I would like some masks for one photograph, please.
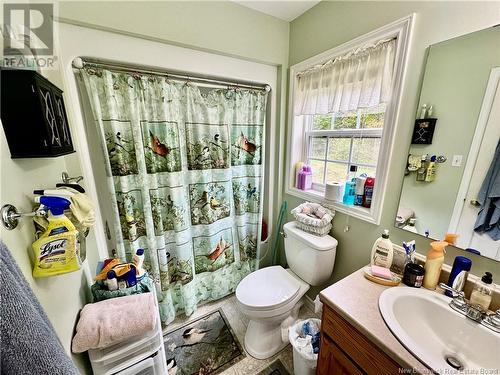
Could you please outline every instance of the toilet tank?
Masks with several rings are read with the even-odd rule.
[[[307,233],[301,230],[296,226],[296,221],[285,223],[284,228],[285,237],[284,241],[286,257],[288,265],[293,273],[312,286],[324,285],[331,276],[333,269],[338,241],[334,238],[328,235],[322,237]]]

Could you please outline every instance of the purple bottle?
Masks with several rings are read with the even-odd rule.
[[[310,165],[307,165],[303,167],[304,173],[304,186],[303,190],[308,190],[312,188],[312,170]]]

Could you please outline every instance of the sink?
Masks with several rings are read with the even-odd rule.
[[[379,308],[384,321],[394,335],[409,351],[434,372],[444,374],[449,373],[486,374],[488,369],[496,373],[500,367],[500,334],[494,332],[467,318],[449,307],[450,298],[428,290],[400,286],[387,289],[379,297]]]

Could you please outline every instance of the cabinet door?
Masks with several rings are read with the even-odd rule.
[[[326,336],[322,334],[321,343],[321,349],[319,355],[317,371],[317,375],[362,375],[363,373],[335,344],[335,343]]]
[[[67,119],[62,92],[55,88],[52,89],[55,108],[56,118],[56,127],[57,125],[59,136],[60,134],[61,146],[66,150],[72,150],[73,147],[69,130],[69,125]]]
[[[58,124],[57,110],[51,85],[40,79],[36,79],[36,86],[40,102],[42,115],[45,125],[47,137],[44,141],[44,146],[46,146],[49,155],[50,150],[56,150],[61,148],[62,146],[61,136]]]

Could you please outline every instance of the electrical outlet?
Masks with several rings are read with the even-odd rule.
[[[463,155],[453,155],[452,166],[455,167],[460,167],[462,164]]]

